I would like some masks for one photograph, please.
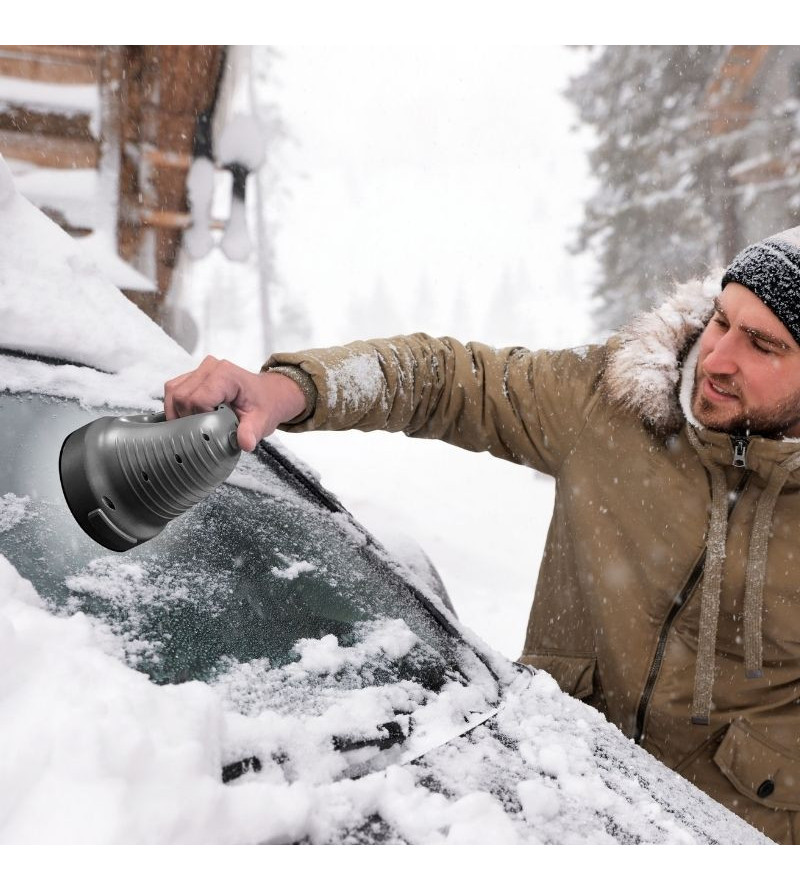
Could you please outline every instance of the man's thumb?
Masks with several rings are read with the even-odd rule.
[[[256,433],[248,422],[244,420],[239,423],[237,431],[238,444],[242,450],[252,452],[255,448],[259,439]]]

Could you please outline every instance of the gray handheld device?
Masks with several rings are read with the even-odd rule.
[[[74,431],[63,442],[59,459],[59,470],[62,488],[69,509],[82,529],[98,543],[111,550],[123,552],[154,537],[172,520],[205,498],[232,474],[241,453],[237,440],[238,419],[230,407],[222,404],[213,411],[167,421],[164,412],[116,417],[102,417]]]

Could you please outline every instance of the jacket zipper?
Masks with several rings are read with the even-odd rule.
[[[745,437],[730,436],[733,448],[733,458],[732,465],[737,468],[746,468],[746,457],[749,440]]]
[[[674,600],[661,627],[657,646],[637,710],[634,741],[639,744],[644,736],[644,730],[648,707],[661,667],[668,636],[672,626],[680,611],[696,588],[703,572],[707,551],[704,547],[685,584]],[[734,450],[733,466],[746,467],[747,439],[731,437]],[[750,471],[746,469],[731,494],[728,515],[729,520],[750,477]]]

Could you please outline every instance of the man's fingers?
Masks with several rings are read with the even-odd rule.
[[[165,411],[168,419],[209,411],[222,402],[234,402],[238,393],[238,384],[232,378],[229,369],[233,367],[230,363],[222,362],[209,355],[194,371],[176,378],[165,385]]]
[[[167,420],[175,419],[177,415],[173,406],[173,392],[181,383],[196,372],[192,371],[178,376],[166,382],[164,386],[164,407]]]
[[[190,396],[197,386],[208,374],[218,361],[211,356],[207,356],[196,369],[178,376],[166,382],[164,388],[164,402],[166,418],[170,420],[192,413]]]

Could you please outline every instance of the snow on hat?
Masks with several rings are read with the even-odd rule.
[[[792,335],[796,342],[800,343],[800,226],[782,232],[747,247],[736,256],[725,272],[721,282],[723,288],[730,282],[739,283],[754,293],[780,320]]]

